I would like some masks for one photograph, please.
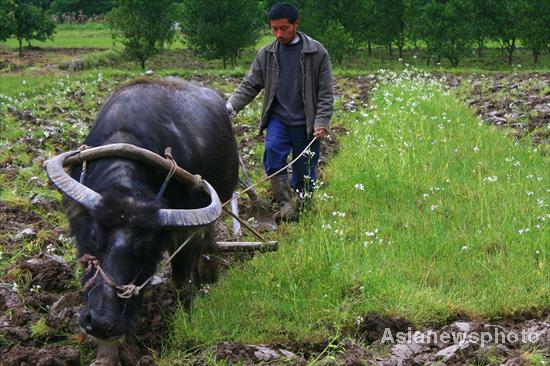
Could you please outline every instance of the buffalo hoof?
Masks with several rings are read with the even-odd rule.
[[[119,348],[119,343],[111,343],[99,342],[97,350],[97,357],[91,365],[92,366],[116,366],[120,365]]]

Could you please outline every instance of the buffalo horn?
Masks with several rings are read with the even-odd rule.
[[[160,209],[158,212],[158,220],[157,224],[161,227],[166,228],[176,228],[190,226],[200,226],[209,224],[215,221],[221,214],[222,207],[218,196],[215,190],[207,181],[203,180],[203,184],[211,199],[211,203],[207,207],[196,209]]]
[[[70,198],[87,209],[89,210],[93,210],[99,206],[102,200],[101,195],[75,180],[65,172],[63,165],[64,161],[69,157],[80,152],[78,151],[69,151],[61,154],[49,160],[45,163],[48,177],[53,184],[63,193]]]

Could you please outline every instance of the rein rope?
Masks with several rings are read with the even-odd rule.
[[[143,288],[153,279],[154,275],[152,275],[148,278],[139,286],[134,284],[135,280],[128,284],[124,285],[117,285],[103,270],[98,258],[89,254],[85,254],[79,260],[80,264],[85,268],[85,273],[88,273],[95,269],[94,275],[88,280],[84,286],[84,291],[93,286],[98,276],[101,275],[106,283],[117,290],[117,296],[123,299],[129,299],[134,296],[138,296]],[[314,137],[298,156],[285,166],[274,173],[264,178],[235,195],[239,197],[248,191],[283,171],[293,164],[305,154],[307,153],[312,145],[318,138]],[[164,193],[170,180],[173,176],[178,166],[171,153],[171,148],[165,149],[165,156],[170,162],[170,169],[159,191],[156,196],[156,200],[160,199]],[[161,268],[169,264],[174,257],[195,237],[197,231],[195,231],[162,263]],[[230,211],[224,210],[234,217],[257,237],[262,241],[267,241],[264,237],[251,227],[244,221]],[[80,180],[83,185],[87,168],[85,159]],[[222,208],[229,204],[232,199],[222,203]],[[82,150],[87,147],[81,147]]]

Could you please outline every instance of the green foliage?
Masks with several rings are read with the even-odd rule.
[[[340,0],[334,1],[312,0],[305,0],[300,10],[300,29],[312,37],[321,41],[328,50],[331,56],[337,63],[341,63],[345,55],[348,55],[358,44],[366,39],[366,25],[363,18],[366,10],[366,3],[362,0]]]
[[[550,46],[550,2],[547,0],[531,0],[529,1],[523,1],[520,5],[520,9],[519,16],[521,25],[519,34],[524,44],[531,49],[533,56],[533,64],[536,65],[540,55],[543,50]]]
[[[471,15],[473,12],[473,3],[468,0],[455,0],[441,1],[433,0],[423,6],[422,33],[422,37],[427,44],[429,49],[438,60],[442,58],[447,58],[453,67],[458,66],[461,58],[469,51],[474,35],[473,19]]]
[[[241,49],[254,45],[260,37],[261,19],[261,9],[257,0],[184,0],[181,5],[179,18],[182,31],[190,46],[200,54],[211,59],[222,59],[224,68],[226,68],[228,60],[233,67]]]
[[[521,4],[523,0],[500,0],[495,8],[494,18],[494,39],[498,41],[503,49],[507,50],[509,64],[512,64],[513,60],[513,54],[517,46],[517,41],[520,37],[522,24],[522,20],[520,16]]]
[[[170,42],[173,38],[175,32],[174,28],[175,14],[175,3],[171,0],[158,0],[154,1],[142,0],[119,0],[119,6],[113,9],[108,15],[108,21],[113,33],[113,37],[120,40],[124,48],[123,52],[129,59],[139,61],[142,69],[145,69],[145,64],[148,59],[162,50],[165,42]]]
[[[482,49],[484,48],[486,40],[490,39],[494,35],[496,30],[495,25],[495,12],[498,5],[498,0],[476,0],[473,14],[474,22],[474,37],[477,44],[478,52],[478,56],[482,57]]]
[[[50,6],[49,10],[52,14],[56,14],[60,15],[64,13],[74,12],[77,13],[81,11],[84,14],[88,16],[98,14],[104,14],[111,10],[117,4],[117,0],[54,0]]]
[[[337,64],[341,64],[345,55],[349,54],[353,48],[353,39],[350,32],[347,32],[343,25],[337,21],[332,21],[327,24],[326,31],[319,35],[319,41],[329,50],[331,59],[335,61]]]
[[[391,56],[391,46],[393,42],[398,46],[400,55],[398,57],[403,57],[402,51],[405,41],[405,30],[404,15],[405,5],[403,0],[373,0],[373,23],[369,26],[373,27],[377,43],[388,46]]]
[[[423,19],[422,12],[424,7],[429,0],[404,0],[404,9],[403,18],[406,25],[406,34],[407,38],[413,42],[417,47],[417,42],[423,38]]]
[[[15,4],[13,0],[0,0],[0,41],[4,41],[8,38],[13,34],[15,22],[15,18],[14,14]]]
[[[24,40],[30,45],[30,40],[35,40],[44,41],[53,38],[55,30],[55,25],[41,8],[32,4],[32,1],[24,0],[18,0],[15,2],[14,15],[15,22],[13,34],[15,38],[17,38],[19,45],[19,54],[22,55],[22,44]]]

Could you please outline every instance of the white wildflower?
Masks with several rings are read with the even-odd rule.
[[[358,183],[356,184],[355,184],[354,188],[358,190],[364,191],[364,185],[362,183]]]
[[[379,231],[378,228],[374,228],[372,231],[368,231],[367,230],[366,235],[370,237],[374,237],[378,232]]]

